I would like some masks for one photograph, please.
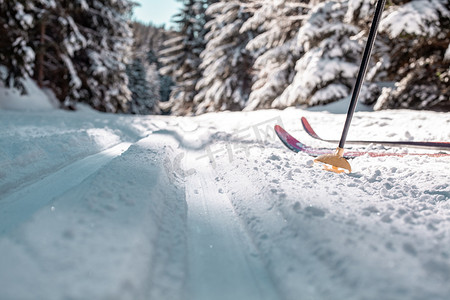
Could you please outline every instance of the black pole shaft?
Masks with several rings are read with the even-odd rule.
[[[362,84],[364,80],[367,71],[367,67],[369,62],[372,50],[376,37],[378,27],[385,4],[386,0],[378,0],[372,24],[370,30],[367,42],[365,48],[364,53],[358,75],[353,92],[346,120],[341,138],[339,145],[339,148],[344,148],[345,143],[349,129],[353,116],[357,103]]]

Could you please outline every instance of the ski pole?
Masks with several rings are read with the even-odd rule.
[[[353,91],[345,123],[339,145],[334,154],[323,155],[319,157],[314,161],[323,163],[332,167],[325,169],[340,173],[344,169],[351,173],[351,167],[347,160],[343,157],[344,151],[344,147],[349,129],[355,110],[362,85],[365,77],[373,46],[375,41],[378,28],[381,18],[382,12],[384,8],[386,0],[378,0],[366,45],[357,78]]]
[[[378,0],[377,6],[375,12],[374,18],[371,26],[367,42],[365,48],[364,53],[358,75],[353,92],[351,100],[347,114],[346,120],[341,138],[339,145],[339,148],[344,148],[344,147],[349,129],[354,113],[358,100],[359,95],[367,71],[367,67],[371,56],[371,54],[376,37],[378,28],[383,10],[385,5],[386,0]]]

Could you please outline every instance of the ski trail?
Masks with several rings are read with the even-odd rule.
[[[128,149],[131,144],[124,142],[108,149],[75,162],[57,171],[38,181],[15,192],[0,200],[0,236],[4,235],[13,230],[16,226],[30,218],[37,210],[51,202],[55,198],[60,196],[70,189],[80,184],[82,181],[108,163],[114,158],[120,155]]]
[[[190,154],[188,166],[195,167],[196,174],[186,177],[186,198],[188,206],[188,276],[187,285],[188,299],[207,300],[244,299],[248,300],[257,299],[276,299],[280,298],[265,265],[262,261],[258,252],[244,228],[231,203],[224,191],[217,185],[211,164],[195,161]]]

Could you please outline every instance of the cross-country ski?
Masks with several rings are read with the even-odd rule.
[[[377,140],[348,140],[347,143],[357,145],[364,145],[377,144],[390,147],[407,147],[427,149],[442,150],[450,150],[450,142],[421,141],[399,141]],[[305,131],[312,137],[319,140],[331,143],[338,143],[338,140],[328,139],[321,138],[314,130],[306,118],[302,116],[301,121],[302,125]]]
[[[282,127],[278,125],[275,125],[274,129],[277,135],[284,145],[291,150],[295,152],[299,152],[307,154],[314,157],[317,157],[321,155],[333,153],[333,149],[329,148],[319,148],[311,147],[299,141],[291,135]],[[435,153],[437,152],[431,153],[402,152],[370,151],[358,150],[356,151],[345,151],[343,155],[344,158],[351,159],[362,156],[377,157],[392,156],[399,157],[403,157],[408,155],[417,156],[440,157],[450,157],[450,153],[441,152]]]
[[[327,148],[317,148],[308,146],[305,144],[300,142],[286,131],[284,128],[278,125],[275,125],[274,129],[277,135],[286,147],[295,152],[300,152],[305,153],[314,157],[320,156],[320,155],[333,153],[333,149]],[[358,151],[344,151],[344,157],[350,159],[357,157],[366,155],[372,157],[392,156],[403,157],[407,155],[419,156],[440,157],[450,157],[450,153],[440,152],[429,153],[411,152],[403,152],[369,151],[360,150]]]

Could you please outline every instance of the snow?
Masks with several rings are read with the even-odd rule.
[[[24,10],[24,6],[20,3],[16,3],[16,9],[17,13],[15,17],[19,20],[20,20],[20,25],[24,27],[24,28],[28,28],[32,25],[33,21],[33,17],[30,15],[25,13]]]
[[[78,76],[73,64],[69,57],[65,55],[61,55],[61,58],[64,62],[69,72],[71,78],[70,85],[78,89],[82,86],[82,82],[80,78]]]
[[[450,61],[450,44],[449,44],[444,56],[444,61]]]
[[[326,138],[338,138],[341,134],[347,101],[311,110],[296,108],[233,113],[229,112],[207,114],[195,117],[133,116],[103,114],[86,109],[78,112],[69,112],[52,109],[24,110],[5,109],[18,95],[0,89],[2,106],[0,116],[0,299],[308,299],[448,299],[450,295],[450,193],[448,159],[415,156],[378,158],[360,157],[351,161],[353,173],[346,175],[324,172],[308,156],[291,152],[278,141],[272,129],[274,124],[281,124],[297,138],[312,146],[337,146],[311,139],[301,128],[300,117],[305,115],[318,134]],[[348,139],[378,139],[448,141],[450,137],[450,115],[446,113],[402,110],[373,112],[360,109],[355,115]],[[381,146],[371,144],[370,149],[384,150]]]
[[[349,4],[348,5],[349,7],[347,12],[345,18],[347,22],[351,22],[358,18],[361,19],[366,19],[371,17],[371,8],[373,9],[376,5],[373,4],[373,1],[367,0],[349,0]]]
[[[22,95],[18,90],[14,89],[5,89],[3,83],[0,83],[0,109],[7,110],[52,110],[55,108],[57,101],[52,92],[47,90],[45,91],[41,90],[34,81],[29,78],[25,78],[24,83],[25,88],[28,92],[28,95]],[[4,70],[0,65],[0,72],[1,74]]]
[[[388,32],[394,39],[402,34],[408,34],[417,36],[434,37],[438,35],[442,30],[439,23],[440,18],[450,18],[450,11],[445,6],[446,0],[415,0],[406,4],[394,11],[388,10],[387,15],[380,23],[380,32]]]

